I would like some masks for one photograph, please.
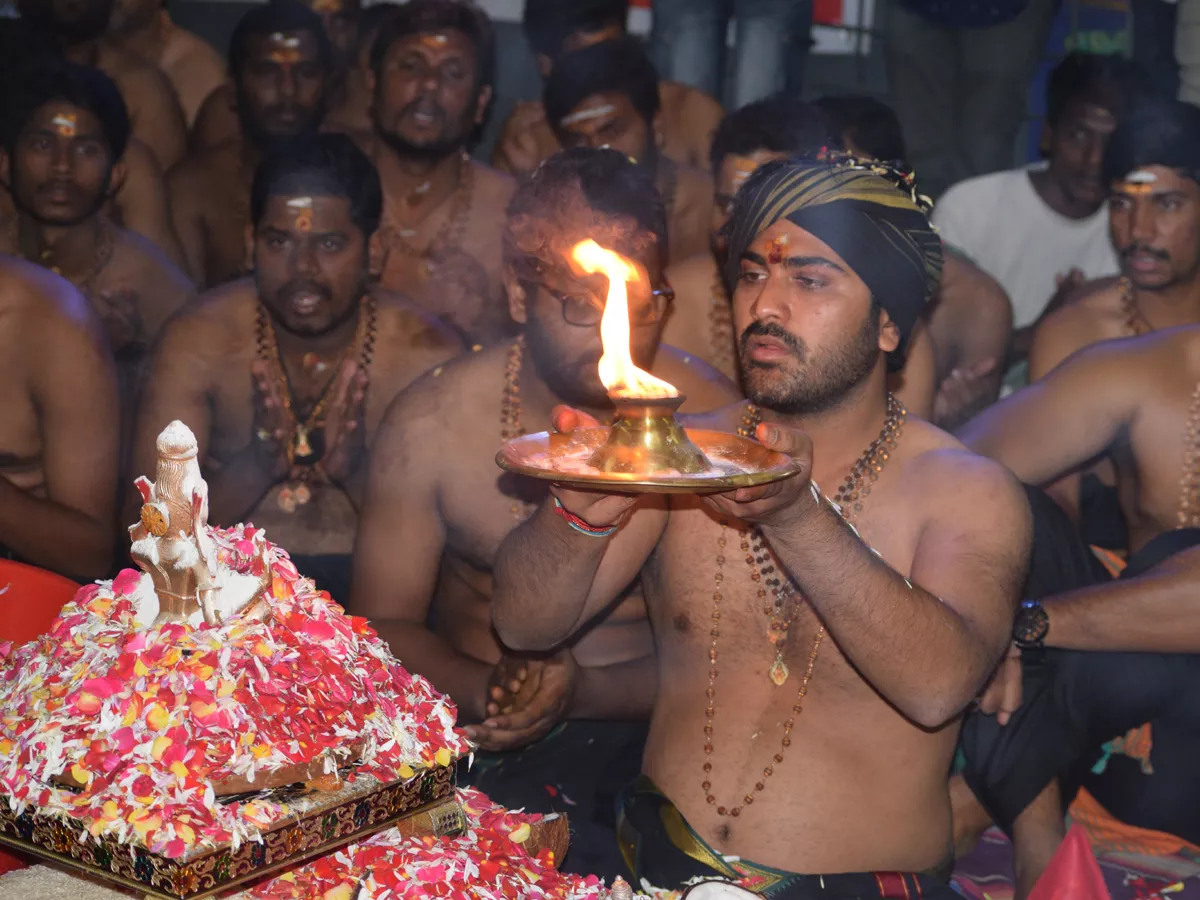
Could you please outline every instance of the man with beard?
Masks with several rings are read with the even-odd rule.
[[[471,160],[466,149],[482,122],[492,98],[495,69],[495,37],[490,20],[476,5],[456,0],[411,0],[383,23],[372,49],[373,134],[361,138],[379,169],[385,192],[384,224],[381,230],[387,257],[382,284],[411,296],[419,305],[453,325],[471,343],[489,343],[512,329],[504,304],[499,230],[495,227],[516,186],[510,178]]]
[[[178,265],[183,265],[183,257],[171,221],[162,169],[152,152],[136,138],[130,137],[123,159],[126,175],[106,208],[108,215],[119,224],[148,238]],[[0,84],[20,84],[30,70],[43,70],[53,61],[61,59],[61,54],[44,33],[30,27],[29,23],[21,20],[0,18]],[[11,195],[7,192],[0,192],[0,216],[16,216]],[[9,101],[5,97],[0,106]]]
[[[208,42],[173,22],[166,8],[165,0],[116,0],[108,26],[108,36],[111,41],[156,66],[170,81],[185,117],[186,124],[190,129],[205,99],[224,84],[226,71],[224,59]]]
[[[148,240],[115,224],[101,211],[126,175],[123,159],[131,125],[116,85],[102,72],[62,61],[43,72],[30,72],[11,90],[3,131],[3,150],[0,154],[0,178],[11,193],[18,214],[0,223],[0,250],[28,259],[70,280],[88,299],[98,314],[118,363],[124,422],[131,423],[137,374],[152,340],[168,318],[194,294],[193,284]]]
[[[1050,74],[1043,148],[1048,163],[1031,169],[1025,167],[973,177],[950,188],[939,201],[932,218],[945,238],[1001,283],[1013,304],[1015,335],[1012,354],[1018,362],[1027,356],[1035,327],[1041,317],[1058,306],[1085,279],[1111,275],[1118,269],[1107,231],[1106,188],[1101,179],[1101,160],[1107,141],[1144,81],[1136,65],[1116,55],[1095,55],[1076,51],[1069,54]]]
[[[617,832],[634,876],[671,889],[699,876],[743,879],[774,897],[957,897],[938,871],[950,852],[951,822],[946,776],[954,753],[961,715],[1004,655],[1029,552],[1029,512],[1020,487],[1000,466],[971,454],[944,432],[907,414],[885,388],[889,356],[903,353],[915,321],[938,284],[942,245],[902,175],[847,162],[779,161],[762,166],[737,194],[724,277],[732,288],[742,379],[751,403],[729,409],[723,423],[793,456],[801,472],[778,483],[712,496],[635,496],[553,487],[552,497],[506,539],[497,557],[492,610],[498,637],[516,650],[556,648],[609,603],[639,570],[658,650],[660,679],[642,773],[623,799]],[[583,416],[563,410],[556,423],[567,430]],[[829,500],[816,485],[839,486]]]
[[[295,0],[283,0],[254,8],[243,17],[233,33],[229,66],[235,88],[242,135],[210,149],[198,151],[170,172],[168,184],[175,227],[183,245],[190,269],[204,286],[214,286],[241,275],[246,269],[244,231],[248,223],[250,186],[258,161],[278,144],[309,140],[316,135],[323,115],[333,50],[318,15]]]
[[[360,0],[300,0],[318,14],[332,47],[332,61],[327,93],[326,110],[331,114],[347,102],[348,80],[355,67],[364,14]],[[189,140],[192,149],[203,149],[220,145],[239,136],[242,128],[238,114],[237,92],[232,84],[226,83],[208,96],[198,114]],[[339,116],[339,128],[333,129],[331,120],[325,119],[328,130],[346,130]],[[369,119],[364,119],[358,127],[370,128]]]
[[[156,434],[173,419],[182,419],[198,436],[201,466],[210,486],[210,519],[215,522],[254,521],[291,553],[299,569],[344,602],[368,446],[392,397],[422,372],[454,355],[460,346],[436,321],[392,295],[369,287],[382,262],[378,229],[382,200],[378,176],[365,155],[345,135],[318,135],[275,152],[260,165],[251,192],[247,257],[253,260],[254,276],[214,290],[167,326],[158,344],[139,407],[133,471],[147,471],[154,459]]]
[[[792,156],[817,155],[822,149],[837,146],[837,140],[830,136],[818,111],[812,105],[780,95],[744,107],[724,117],[714,136],[711,163],[716,190],[710,214],[708,251],[671,266],[666,275],[676,293],[676,302],[668,315],[663,340],[708,362],[731,378],[737,378],[737,353],[730,300],[719,270],[726,260],[727,243],[723,232],[728,222],[736,194],[749,176],[763,163]],[[925,327],[916,329],[903,370],[889,374],[889,385],[912,413],[927,419],[932,411],[934,390],[934,353]]]
[[[481,749],[469,774],[472,783],[503,804],[569,813],[573,830],[585,829],[568,859],[574,871],[610,871],[615,865],[611,813],[617,790],[638,772],[655,677],[651,634],[640,592],[630,583],[619,603],[576,640],[547,659],[513,654],[496,641],[490,626],[492,567],[501,541],[545,496],[544,485],[502,473],[491,463],[500,440],[549,428],[554,406],[570,402],[604,417],[611,406],[597,372],[605,285],[572,274],[566,256],[575,243],[592,236],[646,268],[648,282],[632,294],[633,355],[686,396],[686,410],[703,411],[728,405],[738,397],[732,385],[710,367],[658,342],[662,314],[669,308],[670,291],[662,277],[666,232],[663,208],[648,174],[614,151],[577,149],[551,156],[517,192],[509,206],[504,247],[509,309],[524,335],[438,369],[399,395],[386,417],[373,451],[372,468],[355,551],[353,610],[366,616],[404,662],[453,698]],[[589,829],[607,826],[607,840],[594,840]]]
[[[1049,374],[977,417],[961,434],[967,445],[1005,465],[1029,485],[1046,485],[1104,455],[1113,461],[1120,506],[1128,522],[1129,560],[1118,580],[1112,581],[1080,540],[1065,515],[1044,497],[1037,511],[1030,589],[1013,631],[1025,661],[1023,702],[1006,726],[974,717],[964,731],[968,784],[999,824],[1014,835],[1018,878],[1028,889],[1052,855],[1064,831],[1060,799],[1069,802],[1076,820],[1122,823],[1175,836],[1179,841],[1200,842],[1200,819],[1191,800],[1199,786],[1194,752],[1200,721],[1195,699],[1200,677],[1200,636],[1195,627],[1196,590],[1200,575],[1200,473],[1196,456],[1200,419],[1200,325],[1191,324],[1118,340],[1105,340],[1072,355]]]
[[[118,468],[117,389],[115,372],[102,329],[86,300],[65,280],[21,260],[0,255],[0,558],[16,559],[84,581],[106,576],[113,556],[113,520]],[[8,603],[21,602],[10,595]]]
[[[153,152],[159,165],[165,170],[182,158],[186,150],[186,125],[179,103],[166,76],[152,64],[105,37],[115,0],[18,0],[17,5],[23,19],[52,38],[69,61],[83,65],[100,68],[114,81],[127,105],[134,135]]]
[[[522,19],[526,38],[535,55],[540,74],[545,80],[562,56],[591,45],[625,36],[630,3],[626,0],[526,0]],[[658,87],[660,97],[663,155],[683,165],[702,167],[707,165],[712,136],[722,116],[722,106],[709,95],[681,83],[660,81]],[[517,176],[529,174],[543,160],[560,148],[558,138],[547,119],[544,105],[541,101],[520,102],[504,123],[492,157],[493,166]]]
[[[1121,275],[1087,284],[1073,301],[1046,318],[1037,330],[1030,355],[1030,378],[1041,379],[1077,350],[1102,341],[1133,336],[1179,325],[1200,323],[1200,109],[1167,98],[1144,101],[1116,130],[1104,155],[1103,176],[1107,190],[1111,239],[1120,259]],[[1115,493],[1111,464],[1088,468],[1086,475],[1073,474],[1051,487],[1052,496],[1081,524],[1088,542],[1116,549],[1127,548],[1127,537]]]
[[[641,45],[634,38],[622,38],[594,44],[563,57],[554,68],[546,82],[543,100],[548,119],[562,146],[613,147],[646,167],[654,179],[668,211],[669,262],[676,263],[704,251],[708,244],[708,230],[705,225],[712,204],[713,186],[711,177],[701,169],[679,164],[663,154],[663,117],[657,72]]]

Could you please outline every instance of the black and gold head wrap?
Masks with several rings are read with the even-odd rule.
[[[731,294],[738,278],[741,257],[760,233],[784,218],[813,235],[833,249],[866,284],[876,302],[883,307],[900,330],[901,342],[888,361],[893,368],[902,365],[909,338],[921,312],[940,284],[943,257],[941,241],[928,219],[929,201],[917,193],[912,175],[878,162],[860,162],[844,155],[835,158],[779,160],[760,167],[739,191],[728,227],[729,249],[724,275]]]

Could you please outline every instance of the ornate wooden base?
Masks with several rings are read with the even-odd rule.
[[[159,900],[197,900],[330,851],[411,818],[414,832],[453,835],[465,829],[465,819],[454,798],[454,767],[439,768],[404,783],[382,784],[366,777],[333,793],[313,795],[288,803],[295,815],[264,834],[262,843],[250,841],[234,851],[229,845],[201,849],[174,861],[109,839],[78,841],[81,826],[28,810],[20,816],[13,815],[5,798],[0,795],[0,843],[87,873],[114,885],[134,889]]]

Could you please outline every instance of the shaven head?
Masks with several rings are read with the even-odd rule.
[[[826,119],[830,130],[837,136],[839,142],[847,151],[856,156],[900,163],[906,161],[906,148],[898,118],[892,108],[876,98],[865,95],[824,96],[813,103]]]

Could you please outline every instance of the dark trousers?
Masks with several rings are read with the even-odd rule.
[[[1060,778],[1066,803],[1082,785],[1112,814],[1128,824],[1164,831],[1194,842],[1200,841],[1200,813],[1191,799],[1200,791],[1200,766],[1196,765],[1195,747],[1200,745],[1200,654],[1114,653],[1049,649],[1023,654],[1024,702],[1005,727],[991,717],[975,714],[965,720],[962,735],[966,781],[998,823],[1009,832],[1015,819],[1052,780]],[[1035,548],[1027,596],[1038,598],[1108,580],[1060,508],[1041,492],[1030,488],[1035,524]],[[1102,755],[1101,745],[1147,722],[1152,725],[1154,775],[1144,775],[1137,761],[1113,757],[1099,774],[1090,770]],[[1163,533],[1135,555],[1122,577],[1136,577],[1181,550],[1200,543],[1200,528]]]
[[[1041,58],[1057,7],[1057,0],[1032,0],[1016,18],[998,25],[971,29],[940,26],[891,2],[889,6],[884,40],[891,97],[902,127],[908,155],[924,192],[936,197],[954,183],[973,176],[1013,167],[1017,137],[1026,116],[1029,86]]]

